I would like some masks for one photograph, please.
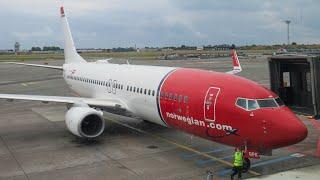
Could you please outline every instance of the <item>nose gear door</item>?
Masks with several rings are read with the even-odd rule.
[[[220,90],[220,88],[214,87],[209,87],[206,93],[204,101],[204,119],[208,121],[215,121],[216,119],[216,104],[217,100]]]

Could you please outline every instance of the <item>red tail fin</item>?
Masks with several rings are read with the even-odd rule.
[[[236,50],[232,49],[234,50],[231,50],[231,54],[233,62],[233,70],[238,71],[242,71],[242,69],[237,55]]]
[[[62,7],[61,5],[60,10],[61,17],[65,17],[65,14],[63,6]]]
[[[233,63],[233,70],[231,71],[226,72],[226,73],[231,74],[236,74],[242,71],[242,70],[237,54],[235,49],[232,49],[231,51],[231,55]]]

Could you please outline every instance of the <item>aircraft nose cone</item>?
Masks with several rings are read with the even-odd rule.
[[[292,123],[294,124],[288,127],[290,128],[288,131],[288,143],[294,144],[299,142],[303,140],[307,137],[308,133],[307,127],[299,120],[297,118],[296,123]]]
[[[265,142],[266,147],[269,147],[273,149],[275,148],[279,148],[292,145],[297,143],[303,140],[307,137],[308,133],[307,127],[304,124],[297,116],[288,109],[284,108],[279,111],[273,112],[273,116],[271,117],[270,118],[270,126],[267,126],[267,130]]]
[[[287,117],[288,118],[285,124],[283,122],[278,130],[283,131],[279,133],[280,137],[276,138],[278,139],[277,146],[282,147],[292,145],[297,143],[303,140],[307,137],[308,133],[307,127],[303,124],[299,118],[294,115]]]

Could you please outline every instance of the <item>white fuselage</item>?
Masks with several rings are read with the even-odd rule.
[[[149,121],[165,126],[167,125],[161,120],[157,105],[157,95],[159,87],[164,78],[176,69],[171,67],[163,67],[149,66],[120,64],[94,63],[70,63],[63,65],[63,76],[66,82],[71,89],[78,94],[83,97],[102,99],[116,99],[122,102],[128,106],[128,110],[135,114],[137,116]]]

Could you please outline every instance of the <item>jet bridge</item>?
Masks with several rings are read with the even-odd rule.
[[[320,56],[296,55],[276,55],[268,58],[269,62],[270,80],[271,90],[278,94],[282,98],[286,105],[290,107],[292,110],[302,114],[315,116],[319,116],[320,112]]]

